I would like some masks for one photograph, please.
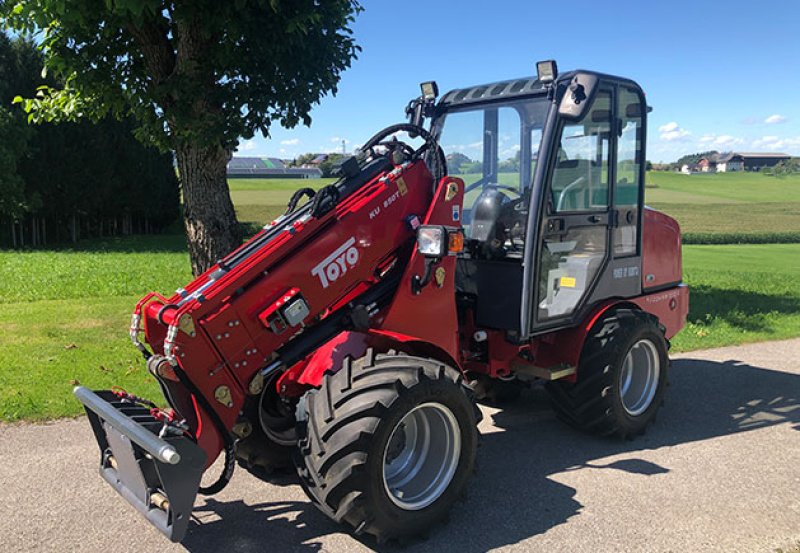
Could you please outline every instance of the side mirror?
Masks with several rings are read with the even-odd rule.
[[[564,93],[559,105],[559,114],[564,117],[569,119],[578,120],[583,117],[591,105],[598,87],[599,81],[598,77],[593,75],[578,73],[573,78]]]

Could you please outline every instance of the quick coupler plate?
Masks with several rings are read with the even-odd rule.
[[[186,436],[174,435],[158,436],[164,424],[154,417],[147,408],[122,400],[110,390],[92,392],[85,387],[77,386],[73,393],[83,404],[101,452],[100,474],[112,487],[173,542],[180,542],[185,535],[206,461],[205,452]]]

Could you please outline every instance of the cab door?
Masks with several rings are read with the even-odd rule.
[[[568,324],[583,305],[608,263],[610,255],[611,226],[615,224],[610,182],[613,177],[612,162],[614,106],[614,88],[601,83],[588,110],[577,120],[564,119],[558,124],[550,152],[550,167],[543,193],[538,241],[534,262],[531,319],[533,332]]]

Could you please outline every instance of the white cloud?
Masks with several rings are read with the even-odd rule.
[[[699,143],[707,146],[722,147],[722,148],[745,144],[745,140],[731,135],[726,135],[704,134],[698,141]]]
[[[279,143],[282,145],[293,146],[300,144],[300,140],[296,138],[291,139],[283,140]]]
[[[688,131],[680,127],[677,122],[673,121],[659,127],[660,136],[661,140],[670,142],[673,141],[681,140],[692,134]]]
[[[752,148],[770,151],[786,151],[786,153],[796,153],[800,148],[800,136],[795,137],[783,138],[772,135],[768,135],[756,140],[752,142]]]
[[[352,142],[348,139],[343,137],[339,137],[338,136],[334,137],[331,137],[330,142],[340,144],[344,141],[346,145],[351,143]]]
[[[472,151],[477,151],[483,147],[483,141],[479,141],[467,144],[442,145],[443,149],[448,152],[458,151],[463,153],[463,152],[471,150]]]
[[[770,124],[778,124],[783,123],[787,121],[787,117],[784,116],[779,114],[773,114],[765,119],[763,123]]]
[[[746,142],[742,139],[729,135],[718,135],[711,143],[712,145],[717,146],[725,147],[729,146],[740,145]]]
[[[246,140],[241,143],[237,149],[237,152],[242,152],[251,151],[255,150],[257,146],[254,140]]]

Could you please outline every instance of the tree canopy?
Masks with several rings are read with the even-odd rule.
[[[357,50],[348,26],[359,7],[351,0],[238,0],[227,2],[204,0],[168,2],[161,0],[23,0],[9,1],[0,10],[11,28],[40,35],[47,69],[64,79],[64,87],[43,89],[38,98],[28,98],[34,119],[53,119],[134,115],[140,127],[141,136],[168,149],[174,148],[174,139],[200,141],[209,145],[221,141],[234,148],[240,138],[250,139],[258,130],[268,136],[271,123],[277,122],[287,128],[310,122],[309,110],[325,93],[336,92],[340,73],[348,67]]]
[[[17,32],[38,33],[47,70],[60,78],[64,87],[41,89],[36,97],[20,98],[33,121],[132,116],[139,137],[176,152],[184,202],[184,220],[195,274],[201,272],[238,245],[241,237],[226,182],[225,167],[240,138],[249,139],[258,131],[267,136],[273,122],[289,128],[301,123],[310,124],[309,110],[326,94],[336,92],[338,81],[358,51],[349,26],[361,7],[354,0],[116,0],[12,0],[0,4],[0,16]]]

